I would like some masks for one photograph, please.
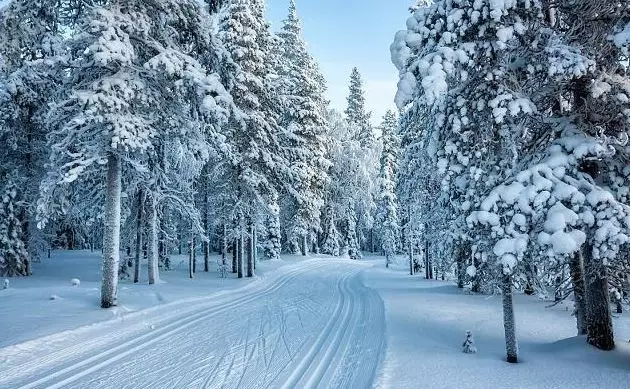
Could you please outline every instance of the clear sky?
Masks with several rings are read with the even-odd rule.
[[[389,47],[397,30],[405,29],[405,22],[409,15],[408,8],[413,0],[296,0],[299,15],[303,22],[304,34],[311,53],[318,61],[327,80],[329,89],[328,94],[332,107],[341,110],[345,109],[349,78],[352,67],[358,67],[364,79],[366,92],[367,107],[372,113],[374,124],[379,123],[387,109],[395,109],[394,99],[398,77],[397,71],[390,60]],[[268,0],[267,7],[273,30],[277,32],[286,16],[289,0]]]

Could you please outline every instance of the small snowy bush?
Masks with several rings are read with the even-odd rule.
[[[71,285],[75,287],[80,286],[80,280],[78,278],[74,278],[70,280],[71,284]]]
[[[477,352],[477,349],[475,345],[474,339],[471,331],[466,331],[466,338],[462,346],[462,349],[463,353],[471,354]]]
[[[8,289],[10,284],[10,281],[7,279],[5,279],[3,283],[3,289]]]

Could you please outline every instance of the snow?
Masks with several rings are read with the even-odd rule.
[[[386,311],[387,348],[376,384],[378,389],[435,388],[461,389],[514,388],[522,389],[557,388],[626,388],[630,371],[630,320],[627,316],[614,318],[618,348],[611,352],[603,352],[586,346],[584,337],[575,337],[575,319],[572,315],[572,302],[568,301],[553,308],[545,308],[546,303],[537,298],[518,294],[514,297],[517,334],[519,341],[521,363],[514,365],[505,363],[505,348],[502,319],[501,296],[470,295],[448,282],[426,280],[409,276],[405,265],[400,264],[396,271],[374,268],[365,272],[365,285],[374,288],[383,299]],[[473,332],[477,354],[463,354],[461,348],[464,335],[469,330]]]
[[[186,279],[185,257],[173,257],[174,271],[163,272],[160,285],[121,283],[120,305],[111,311],[98,309],[99,254],[82,251],[56,253],[35,266],[36,277],[15,279],[10,289],[0,291],[0,312],[4,337],[0,341],[0,387],[30,387],[55,386],[100,388],[149,386],[154,388],[201,387],[362,388],[374,387],[403,389],[423,387],[438,388],[474,388],[504,387],[507,381],[514,388],[626,388],[630,363],[630,320],[623,316],[614,318],[615,332],[619,335],[617,351],[601,352],[587,346],[583,338],[573,337],[575,325],[570,300],[549,309],[539,298],[516,294],[515,305],[522,364],[512,365],[504,362],[501,296],[469,295],[450,283],[411,277],[403,259],[386,271],[381,257],[368,257],[368,261],[349,261],[320,256],[307,258],[288,257],[283,260],[261,262],[254,280],[221,279],[216,272],[198,274],[194,280]],[[462,338],[471,330],[477,354],[462,354]],[[80,286],[71,287],[63,280],[70,269],[83,280]],[[213,266],[219,258],[213,255]]]

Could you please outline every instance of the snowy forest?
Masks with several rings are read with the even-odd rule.
[[[395,252],[396,222],[393,179],[397,121],[394,112],[382,119],[386,150],[381,147],[365,107],[361,75],[356,68],[350,76],[348,106],[344,114],[329,109],[324,94],[327,85],[305,43],[293,1],[280,31],[273,33],[265,19],[265,1],[198,2],[194,1],[14,1],[3,11],[0,38],[2,54],[2,176],[3,185],[1,274],[6,276],[31,275],[29,264],[49,249],[103,249],[102,307],[115,306],[117,279],[132,272],[137,283],[140,255],[148,256],[149,284],[158,281],[160,269],[169,269],[169,252],[191,251],[191,278],[196,271],[196,254],[203,256],[203,270],[208,272],[210,251],[222,251],[224,264],[240,276],[253,277],[258,245],[265,259],[277,259],[282,251],[307,255],[308,251],[359,259],[361,250],[376,251],[383,232],[389,253]],[[120,261],[120,253],[133,253],[134,262]],[[378,162],[383,149],[383,166]]]
[[[266,0],[0,0],[0,273],[7,291],[24,279],[38,280],[38,264],[52,262],[56,252],[97,253],[99,259],[98,306],[111,310],[125,304],[126,289],[136,284],[162,288],[162,280],[184,257],[187,282],[200,285],[204,273],[219,273],[223,278],[256,279],[259,268],[303,257],[305,274],[332,260],[325,274],[378,267],[378,277],[451,285],[462,307],[474,296],[498,296],[504,361],[520,362],[517,316],[532,306],[518,303],[531,296],[547,311],[566,306],[564,316],[585,347],[608,351],[628,363],[630,328],[623,315],[630,304],[630,0],[418,0],[411,6],[397,5],[407,13],[390,45],[391,60],[399,75],[395,106],[383,118],[374,118],[366,102],[366,86],[358,65],[347,76],[347,103],[344,111],[333,108],[327,98],[327,81],[309,47],[296,1],[290,0],[285,19],[277,27],[268,21]],[[372,379],[381,357],[381,340],[363,377],[320,372],[304,362],[302,376],[277,374],[295,387],[372,388],[358,379]],[[390,309],[388,297],[373,295],[366,275],[350,280],[356,299]],[[372,323],[379,332],[387,327],[367,307],[356,323]],[[465,354],[477,354],[472,327],[461,333]],[[340,316],[339,327],[354,324],[354,316]],[[290,296],[315,284],[305,280]],[[313,347],[323,363],[330,354]]]

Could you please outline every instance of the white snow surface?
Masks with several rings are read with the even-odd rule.
[[[256,279],[219,278],[216,272],[217,257],[213,257],[211,273],[197,273],[194,280],[187,279],[184,257],[174,258],[174,271],[162,272],[160,284],[152,286],[121,281],[118,307],[111,310],[98,309],[99,253],[62,252],[34,266],[34,277],[13,279],[10,289],[0,291],[0,388],[333,388],[504,388],[590,388],[626,388],[630,371],[630,320],[623,316],[614,319],[618,350],[602,353],[586,345],[584,338],[575,337],[575,320],[571,315],[571,301],[551,308],[535,297],[515,295],[515,304],[521,363],[514,365],[504,363],[504,345],[500,296],[469,295],[448,282],[425,280],[418,276],[409,276],[403,260],[386,271],[383,258],[369,257],[363,262],[317,256],[308,258],[288,257],[282,261],[260,262]],[[460,345],[468,329],[474,333],[477,354],[462,354]],[[79,286],[68,285],[68,273],[82,280]],[[55,301],[48,298],[53,294],[60,296]]]

